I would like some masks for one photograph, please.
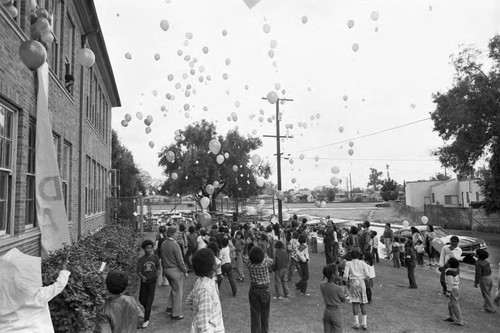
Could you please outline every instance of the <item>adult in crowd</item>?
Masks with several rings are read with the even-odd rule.
[[[215,255],[210,249],[204,248],[198,251],[193,255],[192,262],[193,269],[198,278],[191,292],[186,300],[186,308],[194,313],[190,333],[202,332],[225,333],[221,306],[217,288],[213,279],[215,263]]]
[[[391,259],[391,256],[390,256],[392,249],[392,243],[394,240],[393,232],[391,228],[391,224],[386,222],[383,234],[383,237],[386,250],[386,255],[385,259]]]
[[[298,265],[297,251],[298,251],[299,244],[298,240],[299,234],[298,232],[294,231],[292,235],[292,238],[287,248],[289,255],[290,258],[288,276],[288,281],[290,282],[292,281],[295,269],[300,269]]]
[[[412,226],[410,229],[412,234],[412,240],[414,245],[416,245],[419,240],[423,242],[423,238],[420,232],[416,227]]]
[[[446,294],[447,290],[446,282],[445,277],[445,272],[449,267],[448,262],[450,258],[454,258],[459,260],[462,254],[462,249],[458,246],[459,242],[459,238],[455,235],[450,238],[450,244],[443,246],[440,254],[439,263],[439,269],[441,273],[440,276],[440,282],[443,289],[443,294]]]
[[[229,243],[229,239],[225,237],[222,240],[222,248],[219,253],[219,257],[221,261],[221,270],[222,274],[227,276],[230,284],[233,296],[236,296],[237,292],[237,288],[234,280],[233,271],[233,267],[231,261]]]
[[[433,225],[428,224],[427,227],[427,231],[424,244],[425,244],[425,250],[427,253],[429,257],[429,265],[432,266],[436,265],[436,259],[437,255],[436,251],[432,246],[432,242],[436,236]]]
[[[191,225],[188,229],[189,233],[187,236],[187,250],[185,254],[184,259],[186,264],[190,270],[192,269],[191,264],[190,257],[196,252],[198,245],[197,240],[198,236],[195,231],[195,227]]]
[[[371,252],[371,235],[370,222],[366,220],[363,223],[363,228],[360,234],[359,235],[359,244],[361,248],[361,252],[364,256],[365,253]]]
[[[334,229],[332,220],[329,219],[329,216],[327,216],[327,227],[325,231],[324,232],[324,248],[325,252],[326,264],[328,265],[334,262],[333,257],[333,253],[334,233]]]
[[[175,238],[177,231],[175,226],[168,227],[166,232],[167,238],[162,244],[161,249],[161,263],[163,267],[163,274],[167,279],[171,287],[166,312],[171,314],[171,318],[175,320],[180,320],[184,318],[182,311],[182,296],[184,276],[187,276],[187,270],[185,265],[180,247]]]

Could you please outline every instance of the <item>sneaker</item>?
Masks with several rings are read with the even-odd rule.
[[[359,330],[360,326],[356,324],[354,324],[353,323],[352,328],[357,330],[358,328]]]
[[[283,298],[280,296],[274,296],[273,299],[276,300],[280,300]]]
[[[301,296],[310,296],[310,294],[306,293],[300,293]]]
[[[446,317],[442,319],[443,321],[452,322],[453,322],[453,319],[449,317]]]
[[[142,326],[142,328],[147,328],[149,324],[149,320],[147,321],[145,321]]]
[[[174,320],[180,320],[184,319],[184,316],[171,316],[171,319]]]
[[[363,330],[367,330],[367,325],[361,325],[361,327]]]

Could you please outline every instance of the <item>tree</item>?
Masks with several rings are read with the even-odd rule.
[[[167,190],[171,194],[193,194],[199,203],[202,197],[211,197],[206,190],[207,185],[219,182],[219,187],[215,188],[209,208],[210,212],[216,210],[215,199],[219,193],[224,193],[233,198],[245,198],[259,194],[259,189],[256,183],[256,176],[268,177],[270,173],[270,163],[263,162],[257,167],[250,165],[250,153],[262,146],[261,138],[245,137],[241,136],[237,130],[230,130],[225,137],[219,135],[217,139],[221,145],[220,155],[228,154],[223,163],[217,164],[216,156],[209,151],[209,143],[217,134],[215,125],[204,120],[189,125],[178,134],[179,140],[163,148],[159,154],[159,165],[165,168],[164,173],[169,177],[164,185],[163,190]],[[167,152],[175,153],[175,159],[169,163],[167,159]]]
[[[145,187],[140,176],[140,172],[135,163],[131,152],[126,147],[122,145],[115,130],[112,130],[112,169],[116,169],[120,171],[120,197],[131,197],[136,196],[140,193],[145,194]]]
[[[429,180],[432,181],[443,181],[450,180],[451,178],[451,177],[442,173],[439,172],[435,174],[436,175],[430,177]]]
[[[483,177],[479,180],[485,199],[485,208],[487,212],[500,211],[500,92],[498,88],[500,84],[500,34],[490,39],[488,57],[492,65],[488,72],[483,70],[483,66],[478,59],[484,53],[474,48],[465,48],[452,62],[456,72],[452,88],[443,93],[433,94],[436,110],[430,114],[434,124],[434,129],[444,141],[446,145],[437,149],[434,153],[445,167],[452,167],[456,173],[465,174],[472,176],[475,164],[484,157],[488,166],[482,173]]]
[[[396,200],[399,196],[398,185],[394,180],[390,179],[387,179],[382,185],[380,192],[381,196],[384,201]]]
[[[373,186],[373,191],[377,191],[378,190],[378,186],[383,184],[384,183],[382,179],[380,179],[383,173],[382,171],[379,172],[378,170],[374,168],[370,168],[369,181],[367,184],[367,186]]]

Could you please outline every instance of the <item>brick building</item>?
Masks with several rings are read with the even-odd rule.
[[[38,0],[38,6],[47,9],[52,18],[52,27],[55,40],[48,48],[49,80],[49,109],[53,131],[53,138],[57,156],[71,237],[75,241],[103,225],[106,218],[105,200],[108,194],[109,172],[111,168],[111,108],[120,106],[119,96],[93,0]],[[13,1],[19,12],[17,18],[11,18],[4,7],[0,5],[0,255],[15,246],[27,254],[40,255],[40,230],[36,221],[34,185],[37,81],[36,72],[31,72],[21,61],[18,52],[21,42],[30,38],[30,0]],[[96,62],[89,70],[76,63],[77,51],[83,46],[87,47],[95,53]]]

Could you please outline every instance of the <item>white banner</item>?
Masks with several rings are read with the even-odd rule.
[[[48,64],[44,62],[44,65],[37,70],[38,82],[37,107],[36,138],[35,176],[36,188],[36,205],[37,217],[41,232],[42,257],[46,257],[49,252],[63,247],[64,244],[71,244],[71,239],[69,233],[67,216],[64,203],[61,183],[56,153],[53,140],[52,129],[48,107]]]

